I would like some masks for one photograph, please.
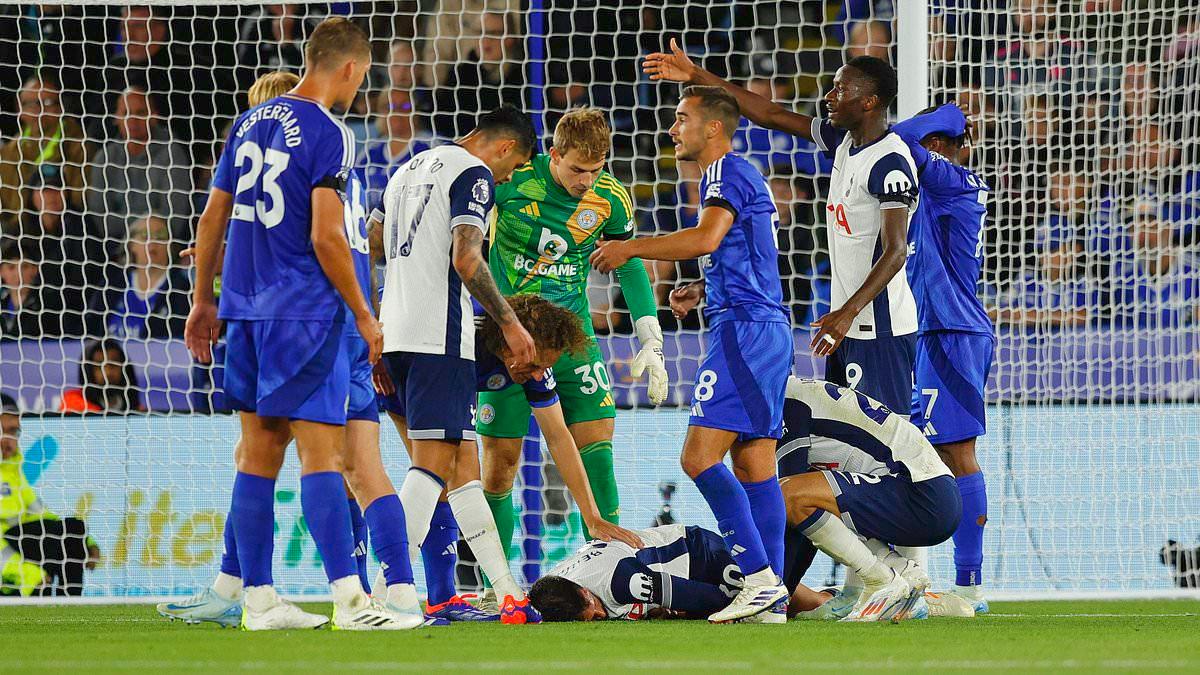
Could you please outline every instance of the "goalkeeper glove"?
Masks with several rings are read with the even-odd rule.
[[[634,377],[640,377],[644,371],[648,371],[648,395],[652,404],[661,405],[667,397],[669,381],[662,350],[663,340],[661,328],[655,316],[645,316],[635,322],[635,331],[641,347],[631,364],[630,371]]]

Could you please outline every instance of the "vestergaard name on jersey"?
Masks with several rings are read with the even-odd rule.
[[[245,119],[239,127],[236,135],[240,138],[244,136],[254,124],[260,121],[274,119],[279,121],[284,130],[284,141],[286,146],[290,148],[296,147],[302,143],[301,131],[293,110],[290,106],[279,104],[273,104],[258,108]]]

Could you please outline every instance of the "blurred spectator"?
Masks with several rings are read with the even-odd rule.
[[[641,231],[649,235],[665,234],[697,225],[700,202],[699,188],[700,170],[696,162],[682,161],[676,164],[678,179],[673,183],[667,182],[668,189],[657,191],[653,200],[654,208],[645,214],[640,225]],[[699,269],[695,261],[679,261],[643,260],[646,267],[659,307],[669,307],[667,297],[680,277],[699,278]]]
[[[89,214],[99,219],[101,234],[124,242],[130,218],[153,214],[169,218],[172,231],[179,240],[191,241],[190,227],[192,187],[191,168],[192,162],[186,148],[172,139],[168,129],[162,125],[152,100],[143,88],[131,87],[123,92],[118,100],[116,118],[120,138],[106,144],[94,163],[89,177],[87,201]]]
[[[846,44],[846,60],[861,56],[871,56],[888,61],[892,61],[891,55],[892,33],[890,22],[879,20],[868,20],[855,23],[851,26]]]
[[[467,59],[467,54],[475,48],[479,36],[483,34],[484,13],[494,13],[504,16],[515,15],[522,10],[520,0],[437,0],[424,26],[419,81],[436,90],[447,85],[451,69]]]
[[[1127,252],[1116,260],[1113,267],[1114,309],[1114,323],[1123,326],[1145,328],[1179,328],[1196,324],[1200,319],[1200,276],[1193,260],[1189,260],[1179,243],[1173,224],[1164,217],[1163,209],[1155,200],[1143,199],[1135,205],[1134,216],[1128,227]]]
[[[518,55],[518,39],[508,15],[490,11],[482,15],[480,33],[473,46],[468,48],[447,75],[444,86],[435,87],[435,107],[434,130],[441,136],[458,137],[473,128],[476,116],[481,112],[490,111],[508,102],[523,108],[524,96],[524,69]]]
[[[394,88],[381,95],[378,99],[375,121],[376,129],[372,139],[365,144],[359,156],[357,164],[362,174],[368,195],[369,208],[381,208],[383,193],[394,170],[417,154],[437,144],[431,132],[420,127],[409,91],[405,89]]]
[[[83,129],[77,120],[63,114],[57,85],[47,76],[34,76],[26,81],[19,94],[20,115],[20,134],[0,147],[0,230],[10,232],[14,229],[27,205],[22,203],[21,187],[44,166],[57,168],[61,175],[68,204],[74,210],[81,210],[83,205],[84,167],[88,161]]]
[[[1075,240],[1055,240],[1048,241],[1038,260],[1038,267],[999,299],[998,307],[989,310],[989,316],[1000,325],[1049,329],[1086,326],[1099,299],[1082,263],[1083,244]]]
[[[68,308],[64,302],[63,285],[57,265],[47,264],[44,269],[39,243],[34,239],[21,239],[9,238],[0,245],[0,340],[56,338],[65,335],[80,335],[82,330],[81,315],[76,308]]]
[[[73,517],[61,518],[50,510],[38,496],[23,470],[23,455],[20,448],[21,430],[20,412],[14,399],[6,394],[0,394],[0,484],[6,488],[0,495],[0,594],[82,596],[85,569],[94,569],[102,556],[95,540],[87,534],[86,524],[81,519]]]
[[[91,413],[125,413],[143,411],[139,384],[133,368],[119,342],[109,339],[88,342],[84,347],[79,368],[80,387],[64,391],[60,411],[64,413],[80,414]]]
[[[105,106],[89,105],[88,112],[112,111],[118,102],[111,98],[113,92],[123,92],[130,88],[136,88],[155,97],[154,107],[169,123],[177,140],[185,144],[194,141],[210,141],[236,109],[236,98],[228,93],[241,90],[228,69],[214,67],[211,49],[195,49],[187,38],[175,40],[169,35],[168,22],[159,9],[146,5],[131,5],[122,9],[123,52],[112,59],[104,74]]]
[[[405,39],[398,39],[392,42],[389,52],[389,60],[387,74],[387,82],[389,87],[393,89],[400,89],[409,92],[415,110],[422,117],[426,116],[432,109],[432,103],[430,91],[423,81],[418,76],[418,71],[416,67],[416,54],[412,41]],[[428,124],[427,119],[424,124]]]
[[[102,270],[108,256],[99,239],[87,230],[85,220],[81,213],[68,209],[61,180],[56,167],[44,166],[42,171],[36,172],[28,184],[25,200],[28,207],[22,217],[20,236],[32,242],[39,250],[44,271],[55,265],[58,270],[44,276],[55,280],[51,285],[60,288],[66,311],[80,313],[86,305],[85,293],[103,283]]]
[[[86,110],[82,103],[85,91],[101,81],[108,56],[106,46],[116,39],[108,14],[109,9],[99,3],[56,4],[52,3],[30,4],[11,6],[21,13],[16,33],[19,37],[11,47],[20,56],[13,60],[2,59],[5,63],[20,64],[20,67],[6,68],[0,78],[6,91],[16,91],[20,85],[20,80],[31,76],[33,68],[57,77],[62,90],[61,96],[64,110],[76,117],[83,115]],[[10,85],[10,77],[19,79]]]
[[[310,14],[310,6],[303,4],[269,4],[253,8],[241,21],[238,39],[238,64],[251,71],[247,81],[251,81],[267,71],[278,70],[301,71],[304,64],[304,45],[316,19]]]
[[[162,339],[182,337],[187,315],[190,309],[189,293],[191,289],[189,277],[184,269],[172,265],[171,240],[166,221],[153,215],[136,221],[130,231],[125,269],[110,267],[103,293],[98,295],[94,304],[91,333],[123,338],[144,339]]]
[[[811,310],[814,301],[813,282],[817,274],[816,270],[818,245],[812,207],[815,199],[815,188],[811,180],[791,174],[786,166],[775,168],[769,183],[779,218],[777,233],[780,275],[783,281],[784,305],[790,308],[794,322],[802,325]]]

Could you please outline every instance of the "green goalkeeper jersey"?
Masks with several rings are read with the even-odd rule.
[[[496,186],[496,216],[492,226],[489,263],[499,288],[504,295],[535,293],[578,314],[589,334],[592,330],[586,291],[590,266],[589,257],[595,248],[597,239],[628,239],[634,234],[633,205],[628,192],[616,178],[604,170],[590,190],[580,198],[575,198],[554,180],[551,174],[549,154],[540,154],[514,172],[510,182]],[[628,262],[629,274],[618,274],[634,319],[654,314],[655,308],[647,277],[639,259]]]

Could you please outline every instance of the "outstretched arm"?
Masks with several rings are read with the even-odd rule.
[[[733,225],[734,214],[726,208],[715,206],[707,206],[702,208],[697,226],[661,236],[636,238],[626,241],[597,241],[597,247],[590,259],[593,266],[601,272],[607,273],[621,266],[634,257],[659,260],[687,260],[710,254],[716,250]]]
[[[697,66],[677,44],[673,37],[670,42],[670,53],[652,53],[643,60],[643,70],[653,81],[664,80],[686,84],[721,87],[736,98],[743,115],[756,124],[812,140],[812,117],[793,112],[784,107],[721,78]]]

